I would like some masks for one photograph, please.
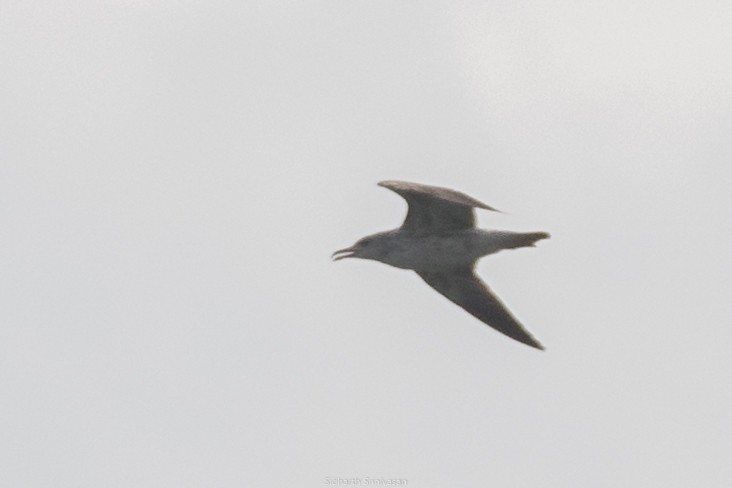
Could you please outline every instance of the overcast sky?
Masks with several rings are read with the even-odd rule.
[[[406,479],[411,487],[723,487],[732,480],[732,408],[730,343],[732,339],[732,196],[732,4],[727,1],[449,1],[1,0],[0,9],[0,487],[104,488],[326,486],[335,479]],[[482,260],[476,270],[548,350],[537,351],[494,332],[430,289],[413,273],[366,261],[330,262],[329,254],[367,234],[399,226],[406,208],[400,197],[375,185],[387,178],[453,187],[508,213],[479,213],[481,227],[552,233],[535,248],[506,252]]]

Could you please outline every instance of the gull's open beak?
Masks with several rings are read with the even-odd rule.
[[[345,258],[354,257],[356,251],[354,247],[345,248],[340,250],[335,251],[332,255],[333,261],[337,261]]]

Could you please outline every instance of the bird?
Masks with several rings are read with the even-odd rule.
[[[507,249],[534,247],[536,242],[551,237],[547,232],[517,232],[479,229],[475,225],[475,208],[501,212],[461,192],[442,187],[402,181],[389,180],[378,182],[379,186],[392,190],[406,200],[408,207],[406,217],[399,228],[366,236],[349,247],[335,251],[331,256],[334,261],[350,258],[373,260],[398,268],[415,271],[429,286],[482,322],[508,337],[534,348],[544,350],[544,346],[526,329],[482,280],[475,273],[476,262],[482,257]]]

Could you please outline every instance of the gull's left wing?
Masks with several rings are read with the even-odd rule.
[[[417,271],[418,275],[431,287],[481,321],[500,332],[518,341],[535,348],[544,350],[543,346],[524,328],[505,306],[475,274],[472,269],[467,267],[451,269],[443,272],[425,272]]]

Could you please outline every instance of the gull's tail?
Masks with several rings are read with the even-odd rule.
[[[516,232],[506,232],[501,234],[501,238],[500,240],[502,249],[512,249],[524,247],[534,247],[536,242],[543,239],[549,238],[550,234],[543,232],[520,233]]]

